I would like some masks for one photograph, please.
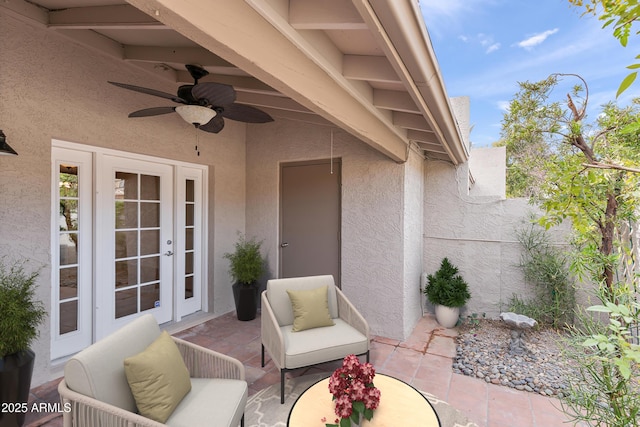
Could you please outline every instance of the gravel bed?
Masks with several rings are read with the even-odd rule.
[[[500,320],[483,320],[478,321],[478,325],[466,324],[460,326],[456,355],[453,364],[453,372],[476,377],[490,383],[506,386],[547,396],[562,397],[567,387],[567,374],[572,371],[571,363],[561,356],[559,341],[562,337],[558,332],[548,329],[531,330],[526,333],[525,339],[527,351],[521,355],[509,355],[509,348],[511,329]]]

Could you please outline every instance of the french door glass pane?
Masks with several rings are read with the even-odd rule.
[[[78,295],[78,288],[77,277],[78,271],[77,267],[72,267],[68,268],[61,268],[59,272],[59,291],[60,299],[64,300],[77,297]]]
[[[60,231],[78,231],[78,200],[70,199],[60,199],[60,208],[61,220],[59,225],[60,227]]]
[[[147,283],[160,280],[160,259],[159,255],[154,257],[142,258],[140,261],[140,266],[141,270],[140,275],[140,283]]]
[[[78,299],[64,302],[60,303],[60,322],[59,326],[60,334],[64,334],[78,330]]]
[[[140,233],[140,255],[146,255],[159,254],[160,250],[160,230],[141,230]]]
[[[144,202],[139,205],[141,205],[141,217],[140,221],[143,228],[155,227],[159,227],[160,223],[160,203]]]
[[[160,287],[159,283],[150,285],[144,286],[140,288],[141,294],[141,311],[152,309],[159,305],[160,301]]]
[[[193,297],[194,296],[193,277],[194,276],[189,276],[185,278],[185,299],[188,299]]]
[[[116,291],[115,296],[116,307],[115,308],[116,314],[116,318],[120,318],[126,316],[137,313],[138,311],[138,287],[135,288]]]
[[[138,175],[134,173],[116,172],[116,180],[115,184],[116,190],[116,199],[138,199]]]
[[[131,231],[116,231],[115,236],[115,258],[125,258],[129,257],[136,256],[138,252],[138,232],[135,230]]]
[[[59,242],[60,246],[59,250],[60,254],[60,266],[72,265],[77,263],[78,255],[78,237],[77,233],[61,233],[59,236]]]
[[[116,200],[115,205],[115,225],[117,229],[132,228],[136,228],[138,225],[138,202],[128,202],[120,201]]]
[[[141,175],[141,190],[140,199],[145,200],[151,200],[160,201],[160,176]]]
[[[137,275],[137,271],[138,259],[131,259],[133,260],[116,261],[115,264],[116,284],[116,288],[120,288],[132,286],[138,284]]]

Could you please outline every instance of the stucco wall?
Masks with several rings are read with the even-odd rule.
[[[425,273],[433,273],[438,269],[442,258],[447,257],[459,268],[460,272],[469,285],[472,297],[462,314],[483,313],[490,317],[495,317],[504,309],[511,296],[515,293],[526,297],[532,294],[524,281],[522,270],[518,265],[521,259],[521,247],[517,240],[516,230],[528,224],[531,215],[539,215],[539,211],[525,199],[505,199],[503,195],[485,196],[473,196],[469,194],[468,175],[469,162],[456,167],[446,162],[428,161],[426,167],[425,179],[424,268]],[[564,242],[568,223],[551,231],[550,235],[554,243]],[[478,174],[491,182],[491,174]],[[472,150],[471,156],[475,156],[476,150]],[[484,183],[476,181],[476,186]]]
[[[417,288],[418,275],[414,284],[407,285],[403,255],[408,245],[412,251],[416,251],[415,239],[410,245],[404,241],[404,208],[407,203],[415,208],[415,202],[405,202],[404,191],[408,181],[416,181],[414,171],[412,179],[405,178],[406,166],[395,163],[343,131],[334,130],[333,155],[342,161],[342,273],[342,289],[368,320],[373,333],[389,337],[404,338],[406,333],[407,302],[404,287]],[[270,132],[262,132],[259,128],[247,129],[247,233],[265,241],[263,247],[269,262],[271,278],[278,276],[278,235],[279,165],[284,162],[330,158],[331,128],[278,119]],[[417,171],[420,167],[415,166],[416,161],[412,160],[411,165]]]
[[[405,166],[404,191],[404,217],[403,221],[404,233],[404,316],[404,337],[409,336],[422,314],[422,295],[420,285],[420,278],[423,266],[423,227],[424,223],[423,216],[424,192],[424,157],[411,149],[408,160]]]
[[[220,255],[232,249],[236,229],[244,230],[245,170],[245,125],[228,122],[223,132],[217,135],[199,132],[200,157],[195,154],[195,130],[174,114],[157,118],[127,119],[128,112],[147,107],[168,105],[166,100],[124,90],[107,84],[107,80],[122,82],[174,92],[177,88],[119,60],[113,60],[78,46],[52,31],[30,26],[0,13],[0,55],[2,62],[0,77],[0,124],[13,148],[20,154],[16,157],[0,156],[0,255],[29,258],[31,266],[44,266],[39,279],[37,296],[49,307],[51,295],[50,287],[51,143],[52,138],[73,142],[209,165],[210,208],[209,213],[209,264],[210,311],[222,313],[233,308],[226,261]],[[34,386],[50,379],[51,371],[49,356],[50,325],[48,318],[42,326],[39,339],[33,346],[37,356],[33,382]]]

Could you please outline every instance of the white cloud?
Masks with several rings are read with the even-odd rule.
[[[542,43],[550,36],[558,32],[559,30],[558,28],[554,28],[556,29],[544,31],[543,33],[536,34],[526,39],[516,43],[517,46],[525,49],[530,51],[534,47]]]
[[[493,52],[498,50],[501,46],[501,44],[499,43],[494,43],[487,48],[486,53],[489,54]]]
[[[468,38],[467,36],[463,35],[459,35],[458,38],[460,40],[466,43],[467,43],[469,39]]]

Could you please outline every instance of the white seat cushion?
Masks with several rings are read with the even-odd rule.
[[[335,325],[333,326],[310,329],[300,332],[292,332],[292,325],[287,325],[280,328],[282,332],[285,346],[285,368],[292,369],[308,366],[329,361],[340,359],[349,354],[364,354],[368,349],[367,337],[361,333],[340,318],[334,318]]]
[[[215,379],[191,378],[192,390],[183,399],[166,422],[169,427],[238,427],[243,414],[248,395],[247,383],[245,381],[228,379]]]

